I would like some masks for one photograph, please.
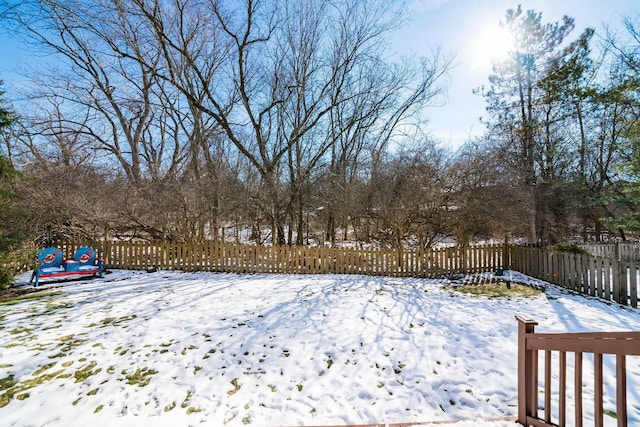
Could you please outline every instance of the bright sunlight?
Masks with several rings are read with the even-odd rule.
[[[470,42],[471,53],[474,60],[474,68],[487,66],[490,67],[492,62],[498,62],[507,59],[509,53],[513,48],[513,37],[509,31],[497,25],[488,25],[479,28],[476,37]]]

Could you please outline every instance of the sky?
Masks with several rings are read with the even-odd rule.
[[[512,271],[504,272],[512,281],[546,287],[544,294],[514,284],[511,292],[527,290],[530,296],[489,297],[466,294],[447,287],[463,282],[450,280],[332,275],[227,274],[200,272],[114,270],[103,279],[72,281],[53,284],[52,294],[0,307],[0,381],[0,417],[3,426],[151,426],[155,427],[196,425],[228,427],[350,425],[468,420],[450,427],[515,427],[514,422],[485,422],[479,420],[513,418],[517,410],[517,315],[537,321],[536,332],[637,331],[640,311],[567,291]],[[636,392],[640,383],[640,357],[627,357],[628,425],[640,424],[640,395]],[[616,426],[615,357],[603,356],[605,426]],[[593,358],[585,353],[583,368],[584,424],[593,426]],[[558,352],[553,353],[552,401],[558,402]],[[574,410],[573,389],[569,387],[566,406],[570,423]],[[572,378],[574,355],[568,354],[567,375]],[[30,272],[17,277],[20,283],[28,281]],[[557,407],[554,403],[553,420],[557,422]]]
[[[455,55],[454,66],[449,74],[447,96],[427,112],[430,121],[429,128],[432,136],[454,150],[471,137],[482,134],[485,128],[479,119],[485,112],[485,102],[481,96],[472,94],[474,89],[488,83],[488,77],[491,72],[491,54],[501,47],[502,39],[496,37],[496,30],[507,9],[522,5],[523,9],[532,9],[543,13],[543,22],[556,22],[565,14],[574,18],[576,27],[569,39],[575,39],[587,27],[593,27],[600,32],[604,23],[614,28],[619,25],[624,17],[635,16],[634,11],[640,11],[640,0],[523,0],[519,2],[507,0],[407,0],[412,19],[394,34],[391,41],[394,50],[402,54],[412,53],[429,57],[435,49],[440,48],[445,55]],[[4,80],[7,93],[20,79],[18,72],[20,66],[30,61],[28,50],[0,28],[0,80]]]
[[[491,69],[491,53],[500,48],[502,41],[496,34],[507,9],[516,8],[519,3],[525,11],[531,9],[542,13],[543,22],[557,22],[565,15],[575,19],[575,28],[568,38],[573,41],[587,27],[594,27],[600,34],[604,23],[613,28],[620,27],[623,18],[637,15],[632,11],[640,11],[640,0],[523,0],[519,2],[504,0],[414,0],[411,4],[413,20],[397,33],[393,43],[396,48],[428,57],[438,45],[443,52],[455,55],[455,66],[450,72],[448,93],[444,106],[431,109],[428,114],[432,136],[454,149],[472,137],[483,133],[484,126],[479,119],[485,112],[485,102],[481,96],[472,94],[474,89],[487,84]]]

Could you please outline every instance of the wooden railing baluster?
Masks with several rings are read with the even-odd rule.
[[[604,383],[603,366],[604,354],[616,355],[616,416],[618,427],[626,426],[628,421],[627,406],[627,385],[626,356],[640,356],[640,332],[630,332],[545,334],[535,333],[535,321],[517,316],[518,326],[518,421],[526,426],[531,425],[546,427],[567,425],[567,384],[566,379],[567,363],[566,352],[574,352],[574,426],[579,427],[583,426],[583,353],[593,354],[594,377],[593,382],[593,426],[600,427],[604,425]],[[552,388],[552,358],[555,351],[559,354],[558,406],[557,425],[553,413]],[[544,419],[538,417],[538,359],[536,354],[540,351],[544,351],[544,404],[540,409],[544,411]]]

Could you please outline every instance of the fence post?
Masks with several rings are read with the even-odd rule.
[[[628,294],[628,280],[627,282],[628,275],[627,271],[628,267],[628,262],[624,262],[619,259],[615,263],[617,268],[614,270],[614,274],[617,275],[618,288],[615,296],[615,300],[619,303],[625,305],[629,305]]]
[[[108,224],[106,224],[104,230],[104,236],[103,245],[102,252],[103,250],[102,256],[104,260],[104,266],[105,270],[108,265],[111,265],[111,257],[110,238],[109,231],[110,233],[110,228]]]
[[[511,270],[510,253],[509,239],[509,235],[505,233],[505,238],[503,250],[502,259],[501,265],[504,270]]]
[[[518,422],[527,426],[526,420],[528,416],[533,416],[532,410],[534,409],[530,405],[535,405],[535,399],[537,399],[537,395],[532,396],[533,384],[533,356],[534,350],[526,350],[526,334],[530,334],[535,332],[535,327],[538,323],[533,320],[524,318],[520,316],[516,316],[518,323],[518,418]]]

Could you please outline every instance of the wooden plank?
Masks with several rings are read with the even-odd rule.
[[[527,350],[527,339],[529,335],[534,333],[537,322],[517,316],[518,325],[518,373],[518,421],[524,424],[531,413],[530,399],[532,376],[532,352]]]
[[[618,295],[616,301],[624,305],[629,305],[628,291],[629,287],[628,285],[628,281],[629,261],[617,261],[617,268],[614,273],[618,275],[618,292],[614,295]]]
[[[126,247],[126,268],[129,269],[133,269],[133,249],[134,251],[133,242],[129,241]]]
[[[574,382],[575,416],[575,427],[582,427],[583,423],[583,410],[582,408],[583,404],[582,393],[582,373],[583,355],[579,352],[575,352],[574,373]]]
[[[545,402],[544,404],[545,420],[547,423],[551,423],[551,375],[552,365],[551,363],[552,355],[551,351],[547,350],[544,354],[545,365],[544,370],[544,396]]]
[[[604,276],[603,280],[604,288],[604,299],[609,300],[611,300],[611,264],[610,260],[605,260],[604,265]]]
[[[626,369],[626,355],[617,355],[616,358],[616,413],[617,423],[618,427],[626,427],[628,422],[627,405],[627,392]]]
[[[567,385],[566,381],[567,377],[566,375],[567,371],[566,356],[567,352],[559,352],[559,400],[558,404],[559,410],[559,425],[564,426],[566,425],[566,397]]]
[[[596,294],[596,275],[597,277],[596,271],[595,258],[589,255],[588,260],[588,295],[595,296]]]
[[[531,350],[532,357],[531,358],[531,381],[530,404],[529,402],[531,414],[534,418],[538,418],[538,408],[539,398],[538,394],[539,374],[539,352],[536,350]]]
[[[620,274],[620,268],[618,260],[612,260],[611,265],[611,273],[612,289],[611,300],[618,302],[620,302],[622,291],[622,286]]]
[[[603,409],[603,356],[599,353],[595,353],[594,356],[594,417],[595,427],[603,427],[604,422]]]
[[[630,263],[629,267],[630,281],[629,279],[630,297],[630,305],[635,308],[639,307],[638,306],[638,265],[634,262]]]
[[[572,352],[574,351],[587,353],[622,354],[640,356],[640,341],[633,339],[625,340],[595,339],[591,338],[579,339],[538,339],[534,338],[527,341],[528,348],[539,350],[564,351]]]
[[[608,282],[605,278],[607,274],[605,264],[605,259],[601,258],[597,262],[598,269],[598,273],[597,280],[598,278],[597,295],[600,298],[605,298],[605,289]]]

